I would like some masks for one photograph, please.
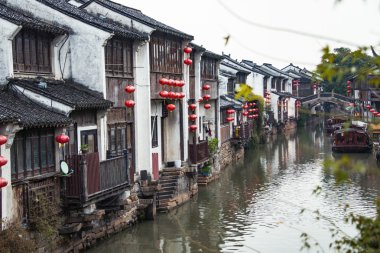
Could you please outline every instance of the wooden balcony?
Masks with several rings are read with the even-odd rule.
[[[189,159],[190,163],[194,165],[197,164],[202,163],[208,160],[210,156],[208,146],[208,140],[203,140],[205,141],[200,141],[199,143],[193,144],[188,144],[189,148],[188,147],[189,153]]]
[[[220,128],[220,139],[221,143],[223,143],[229,140],[230,139],[231,139],[230,129],[230,125],[228,124],[226,125],[221,125]]]
[[[73,172],[70,177],[67,177],[65,191],[64,195],[65,199],[65,205],[72,207],[83,207],[119,194],[124,191],[129,187],[129,171],[128,167],[127,152],[125,155],[99,162],[99,153],[89,153],[91,154],[77,155],[73,155],[66,157],[66,161]]]
[[[247,122],[244,123],[239,125],[233,126],[233,139],[248,140],[251,136],[251,131],[253,126],[254,125]]]

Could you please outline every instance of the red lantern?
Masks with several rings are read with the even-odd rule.
[[[190,53],[192,52],[192,48],[190,47],[185,47],[184,50],[184,52],[189,54]]]
[[[169,82],[169,80],[165,78],[161,78],[160,80],[159,78],[159,83],[162,85],[168,84]]]
[[[196,104],[190,104],[189,107],[189,109],[193,111],[196,110],[196,106],[197,108]]]
[[[125,88],[125,92],[129,93],[133,93],[135,91],[135,87],[132,85],[127,85]]]
[[[351,90],[347,90],[347,93],[351,93]]]
[[[190,131],[195,132],[197,130],[197,126],[195,125],[190,125],[189,127]]]
[[[254,109],[248,109],[248,112],[252,112],[251,113],[255,111]]]
[[[228,109],[226,112],[228,113],[226,114],[234,114],[235,112],[236,111],[232,109]]]
[[[175,84],[175,81],[173,79],[169,79],[167,83],[167,85],[172,86],[176,85]]]
[[[171,92],[168,92],[167,98],[174,99],[176,98],[176,96],[174,92],[170,91]]]
[[[179,87],[180,87],[180,80],[174,80],[174,86]]]
[[[189,120],[194,121],[197,119],[197,115],[196,114],[192,114],[188,116]]]
[[[174,110],[175,110],[176,106],[173,104],[168,104],[166,107],[167,110],[171,112]]]
[[[8,161],[5,157],[1,156],[0,157],[0,167],[6,165]]]
[[[0,178],[0,188],[3,188],[8,185],[8,181],[5,179],[1,177]]]
[[[184,64],[189,65],[193,64],[192,63],[192,60],[188,58],[184,60]]]
[[[3,135],[0,135],[0,145],[2,145],[6,143],[7,143],[7,137]]]
[[[168,97],[168,91],[160,91],[159,94],[160,97],[164,98]]]
[[[57,135],[55,139],[58,143],[62,144],[66,143],[70,140],[69,136],[68,136],[64,134],[60,134],[62,135]]]
[[[253,115],[248,115],[249,120],[250,119],[253,119],[254,118]]]
[[[253,103],[249,103],[248,106],[251,107],[253,106]]]
[[[367,109],[371,109],[371,105],[367,105],[366,107]]]
[[[229,122],[235,121],[234,120],[234,118],[232,117],[228,117],[225,119]]]
[[[203,97],[203,99],[207,101],[208,100],[212,97],[208,94],[205,94]]]
[[[375,112],[375,109],[370,109],[370,112],[373,113]]]
[[[255,104],[253,101],[252,106],[256,106],[256,102]]]
[[[203,98],[202,97],[198,99],[199,104],[200,103],[203,102]]]
[[[259,115],[255,114],[254,113],[253,118],[257,118],[258,116]]]
[[[248,105],[242,105],[244,106],[241,108],[246,109],[248,108]]]
[[[182,80],[180,80],[177,86],[179,87],[183,87],[185,84],[186,83]]]
[[[182,99],[187,95],[183,92],[179,92],[179,98]]]
[[[211,105],[209,104],[204,104],[204,108],[207,110],[211,108]]]
[[[380,117],[380,113],[377,113],[376,116],[379,117]]]
[[[352,83],[349,79],[347,82],[348,86],[349,85]]]
[[[243,116],[248,116],[249,113],[247,111],[243,111],[245,112],[242,112]]]
[[[133,108],[135,104],[136,103],[132,100],[126,100],[125,102],[125,106],[129,108]]]
[[[210,85],[206,84],[204,85],[203,85],[202,89],[204,90],[208,90],[212,87]]]
[[[347,86],[347,89],[351,89],[351,86]]]

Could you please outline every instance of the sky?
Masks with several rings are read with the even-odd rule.
[[[354,49],[358,46],[380,45],[380,0],[344,0],[338,4],[333,0],[195,0],[191,1],[171,0],[112,0],[114,1],[140,10],[145,14],[157,20],[194,36],[194,43],[201,45],[210,51],[220,54],[230,54],[231,58],[239,60],[246,59],[259,64],[270,63],[279,68],[283,68],[290,63],[313,70],[320,61],[322,48],[328,45],[332,48],[343,46]],[[318,36],[301,36],[297,34],[255,26],[256,23],[271,27],[289,29],[299,32],[314,34]],[[230,36],[229,43],[225,44],[225,36]],[[326,40],[320,37],[326,37],[334,39],[335,41]]]

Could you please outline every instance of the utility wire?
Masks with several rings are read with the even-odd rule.
[[[251,20],[246,19],[232,10],[227,5],[222,2],[222,0],[217,0],[218,3],[228,12],[233,16],[243,22],[253,26],[269,30],[279,31],[281,32],[290,33],[306,37],[310,37],[318,39],[322,39],[325,40],[344,44],[356,47],[359,47],[359,45],[349,41],[338,39],[322,35],[315,34],[311,33],[287,28],[271,26],[251,21]]]

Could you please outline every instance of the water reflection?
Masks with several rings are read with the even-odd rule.
[[[141,224],[106,241],[88,252],[94,253],[117,252],[263,252],[299,252],[301,245],[300,232],[307,232],[317,239],[327,253],[331,238],[328,230],[330,223],[325,220],[316,221],[312,210],[318,210],[350,234],[355,234],[355,229],[341,222],[344,215],[341,204],[350,203],[352,211],[372,217],[375,213],[374,199],[379,192],[380,179],[373,156],[358,154],[351,156],[354,161],[361,161],[369,169],[363,174],[353,174],[351,183],[337,186],[332,175],[324,172],[322,165],[324,158],[332,158],[330,138],[325,136],[322,125],[316,126],[283,136],[273,137],[270,143],[248,151],[243,162],[225,170],[221,178],[208,187],[201,189],[198,196],[183,206],[169,214],[159,216],[157,220]],[[317,185],[322,186],[322,192],[318,196],[311,194]],[[306,212],[300,215],[301,208],[308,208]]]

